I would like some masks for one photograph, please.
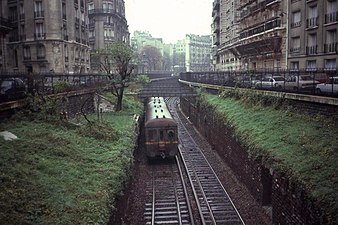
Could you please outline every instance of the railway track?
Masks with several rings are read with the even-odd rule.
[[[144,216],[146,223],[150,225],[157,224],[171,224],[190,225],[194,225],[190,204],[187,198],[187,191],[183,179],[180,163],[176,156],[175,161],[168,161],[152,165],[152,180],[147,183],[147,194],[148,198],[146,201],[146,206]]]
[[[180,146],[179,148],[181,157],[188,175],[199,213],[202,224],[224,224],[243,225],[245,224],[228,194],[210,165],[203,154],[201,150],[189,133],[188,129],[185,126],[181,118],[181,117],[177,111],[178,98],[167,98],[169,108],[178,125]]]

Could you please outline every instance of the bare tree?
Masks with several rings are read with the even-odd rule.
[[[115,42],[108,45],[103,49],[98,50],[94,57],[95,58],[100,71],[108,75],[111,82],[112,88],[111,90],[113,95],[117,97],[116,107],[116,111],[122,110],[122,103],[124,91],[130,81],[132,77],[132,73],[135,67],[135,60],[137,60],[137,57],[130,46],[123,42]]]
[[[142,61],[148,62],[147,63],[150,71],[155,70],[160,70],[162,65],[162,55],[159,49],[155,47],[150,45],[147,45],[142,48],[141,53]]]

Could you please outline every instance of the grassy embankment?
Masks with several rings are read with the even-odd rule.
[[[83,118],[79,119],[82,126],[76,127],[56,122],[45,122],[41,120],[13,120],[0,124],[0,131],[7,130],[18,136],[18,140],[5,141],[0,137],[0,224],[30,224],[34,225],[59,224],[107,224],[114,202],[115,197],[121,193],[124,183],[130,178],[131,168],[133,161],[133,140],[135,136],[133,115],[141,112],[143,105],[125,96],[123,112],[115,113],[104,113],[102,122],[97,122],[97,114],[89,115],[89,119],[94,122],[91,126]]]
[[[232,125],[236,134],[244,145],[248,147],[249,153],[252,158],[258,157],[262,157],[265,163],[277,170],[288,175],[293,180],[300,184],[310,193],[310,197],[325,209],[331,222],[337,220],[338,210],[338,127],[337,122],[329,118],[311,116],[293,113],[287,110],[277,110],[273,107],[268,107],[262,106],[262,101],[251,101],[262,96],[251,96],[248,94],[233,97],[231,93],[224,92],[221,96],[209,95],[204,95],[205,103],[213,106],[218,114],[224,116],[225,122]]]

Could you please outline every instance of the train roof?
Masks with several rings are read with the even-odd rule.
[[[172,117],[168,109],[163,97],[150,97],[147,104],[146,115],[146,127],[153,126],[170,126],[177,125],[175,121]]]

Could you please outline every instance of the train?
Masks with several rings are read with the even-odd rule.
[[[154,159],[159,157],[163,158],[171,158],[175,157],[178,153],[178,129],[176,121],[173,118],[169,110],[163,97],[151,97],[146,101],[145,120],[144,126],[145,136],[145,146],[146,156],[150,159]]]

